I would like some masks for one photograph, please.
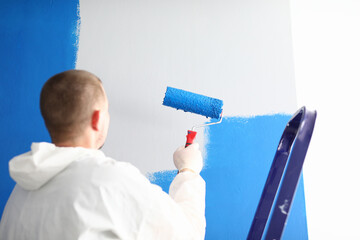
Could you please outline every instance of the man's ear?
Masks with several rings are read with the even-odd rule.
[[[100,116],[100,112],[99,110],[95,110],[92,115],[91,121],[91,125],[92,129],[98,131],[99,129]]]

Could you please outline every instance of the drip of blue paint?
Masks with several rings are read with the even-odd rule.
[[[170,87],[168,87],[163,101],[163,105],[178,109],[184,110],[185,112],[189,112],[198,114],[215,119],[219,119],[222,112],[223,102],[222,100],[217,99],[194,93]]]

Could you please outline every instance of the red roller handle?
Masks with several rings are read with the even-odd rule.
[[[192,144],[196,136],[197,132],[189,130],[188,129],[188,133],[186,137],[187,138],[185,147],[186,147]]]

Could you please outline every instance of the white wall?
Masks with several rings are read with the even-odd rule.
[[[268,1],[264,0],[188,0],[184,1],[168,0],[134,0],[124,1],[110,0],[104,1],[80,0],[81,26],[77,68],[92,71],[102,79],[109,96],[112,120],[108,139],[104,149],[107,154],[117,159],[131,162],[145,172],[173,169],[172,153],[178,146],[184,144],[186,131],[195,124],[206,121],[205,117],[195,115],[162,106],[166,86],[172,86],[224,100],[224,116],[245,116],[274,113],[293,113],[297,110],[291,36],[289,2],[285,0]],[[203,143],[201,132],[198,139]]]
[[[310,239],[360,239],[359,229],[360,225],[360,159],[358,155],[360,130],[359,124],[360,120],[359,108],[360,100],[359,88],[360,72],[360,1],[352,0],[291,0],[291,9],[295,65],[296,86],[299,106],[304,105],[319,111],[317,121],[304,168],[305,193],[307,209],[309,235]]]

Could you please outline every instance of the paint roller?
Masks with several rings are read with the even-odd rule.
[[[180,109],[186,112],[189,112],[205,116],[214,119],[219,119],[219,121],[206,124],[197,125],[193,126],[191,130],[188,130],[186,143],[185,147],[193,143],[197,133],[194,129],[200,127],[221,123],[222,119],[222,113],[223,101],[221,100],[194,93],[183,90],[170,87],[167,87],[164,100],[163,101],[163,105],[174,108],[178,110]]]

